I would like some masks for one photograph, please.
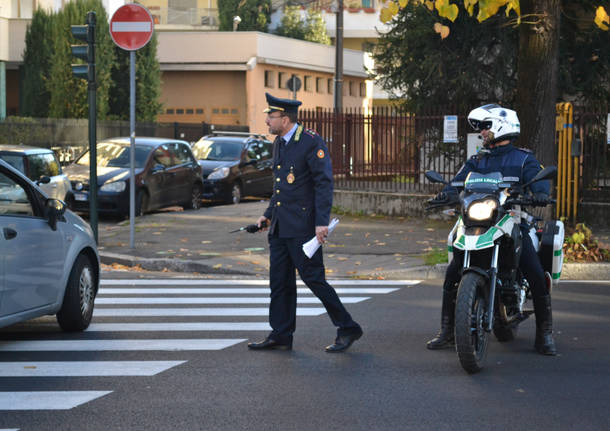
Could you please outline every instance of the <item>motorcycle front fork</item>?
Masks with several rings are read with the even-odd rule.
[[[487,311],[484,320],[484,328],[487,332],[491,332],[493,327],[495,294],[498,270],[498,266],[499,244],[495,244],[492,253],[492,260],[490,268],[488,272],[490,285]],[[469,249],[464,251],[463,269],[465,270],[469,268],[470,264],[470,253]]]

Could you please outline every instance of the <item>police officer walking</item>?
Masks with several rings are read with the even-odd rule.
[[[306,285],[321,301],[334,325],[338,328],[335,342],[325,348],[327,352],[342,352],[349,348],[351,344],[362,336],[362,329],[350,316],[334,290],[326,281],[321,246],[309,260],[303,251],[301,246],[315,235],[322,245],[326,240],[333,195],[333,182],[331,162],[327,146],[319,135],[297,123],[297,114],[301,101],[276,98],[266,92],[268,106],[266,123],[271,133],[277,135],[274,145],[273,156],[274,187],[273,195],[265,212],[257,221],[258,226],[269,231],[268,237],[270,249],[270,283],[271,295],[269,319],[272,330],[264,341],[248,344],[248,348],[254,350],[291,350],[296,323],[297,294],[295,268]]]
[[[493,103],[474,109],[468,116],[468,120],[473,129],[481,134],[485,149],[467,161],[452,181],[464,181],[470,172],[486,173],[499,172],[505,177],[514,177],[519,179],[519,184],[524,184],[531,180],[541,169],[541,165],[529,150],[518,148],[512,145],[520,133],[520,125],[516,112]],[[544,271],[527,230],[522,226],[522,250],[519,266],[529,284],[532,294],[536,319],[535,349],[542,355],[556,355],[556,349],[552,334],[552,318],[551,299]],[[443,287],[441,318],[441,329],[437,336],[427,343],[427,348],[434,350],[454,346],[454,323],[457,286],[460,280],[461,260],[460,254],[456,253],[448,266]],[[544,205],[548,201],[550,185],[548,181],[541,181],[529,185],[534,201]],[[447,185],[431,202],[435,204],[454,202],[457,198],[457,191],[451,185]]]

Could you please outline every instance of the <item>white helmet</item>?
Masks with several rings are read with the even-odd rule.
[[[488,144],[493,144],[497,142],[518,137],[520,134],[520,123],[516,112],[510,109],[504,108],[496,104],[489,104],[477,108],[471,111],[468,116],[468,122],[475,131],[488,130],[490,131]]]

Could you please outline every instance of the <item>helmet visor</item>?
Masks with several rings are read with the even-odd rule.
[[[490,120],[484,120],[468,119],[469,123],[474,130],[478,132],[491,129],[492,125],[492,121]]]

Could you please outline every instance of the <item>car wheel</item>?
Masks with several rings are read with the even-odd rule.
[[[136,198],[136,202],[135,213],[136,217],[144,215],[145,213],[149,211],[149,196],[147,192],[143,190],[137,192]]]
[[[194,184],[191,193],[191,200],[184,205],[185,209],[193,209],[197,210],[201,208],[202,204],[202,187],[198,184]]]
[[[237,204],[241,201],[242,197],[242,191],[241,186],[239,183],[235,183],[231,186],[231,190],[229,195],[226,200],[227,203],[232,204]]]
[[[56,317],[61,328],[65,331],[71,332],[85,330],[89,325],[92,317],[96,292],[96,277],[90,259],[84,255],[80,255],[77,259],[71,271],[66,288],[62,306]]]

